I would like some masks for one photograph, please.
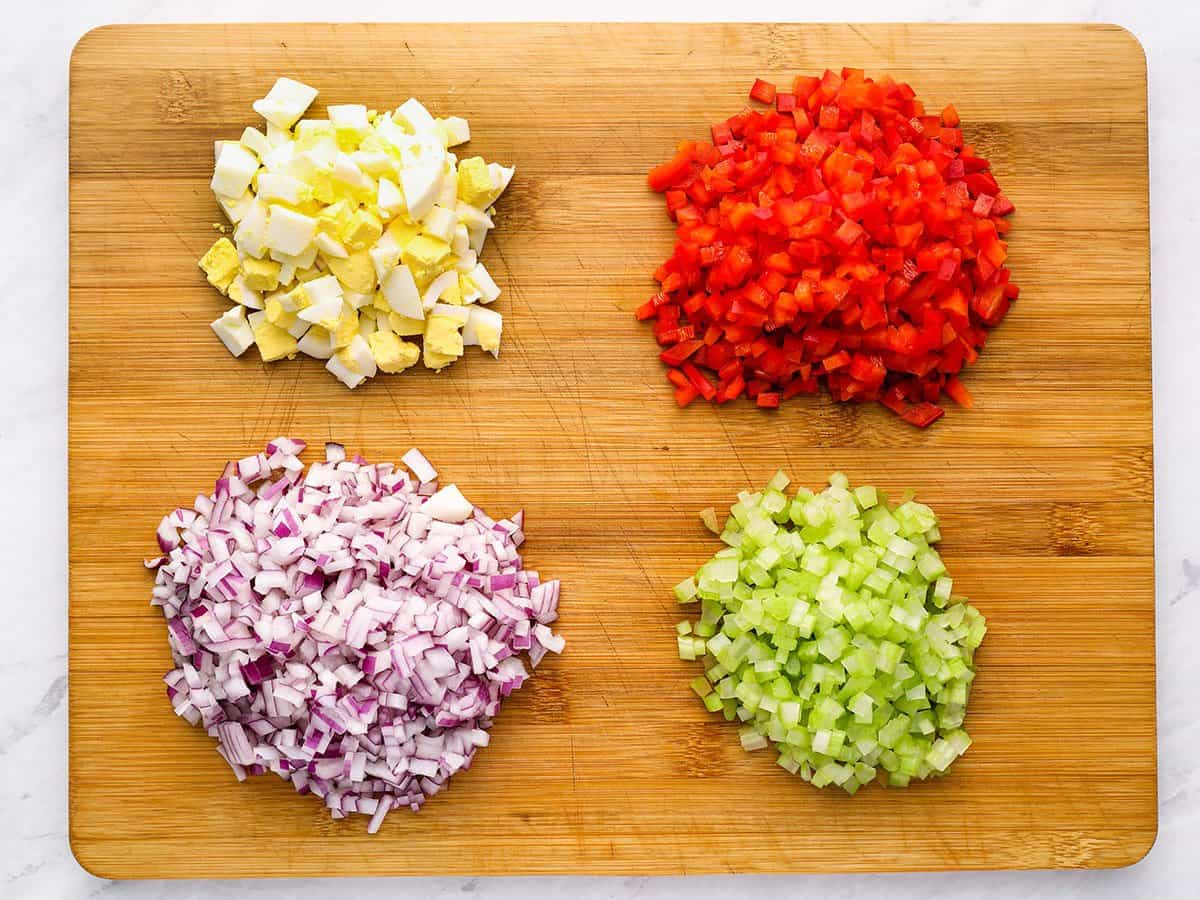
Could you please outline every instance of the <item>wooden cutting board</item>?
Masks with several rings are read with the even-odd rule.
[[[697,873],[1122,866],[1143,857],[1156,836],[1153,517],[1146,90],[1144,53],[1131,34],[1113,26],[545,25],[246,25],[104,28],[85,35],[72,57],[70,108],[70,838],[77,859],[106,878],[449,873]],[[225,460],[255,451],[277,434],[342,442],[374,459],[395,460],[414,444],[488,510],[529,512],[527,562],[564,582],[561,625],[568,643],[501,712],[490,748],[417,815],[394,813],[376,838],[359,818],[339,823],[273,776],[238,785],[207,737],[173,716],[159,679],[170,663],[162,616],[148,605],[152,578],[142,567],[160,515],[210,486]],[[672,247],[672,229],[643,175],[683,140],[743,107],[754,76],[780,81],[844,64],[910,81],[931,110],[951,101],[1016,205],[1010,262],[1023,294],[966,380],[978,403],[918,432],[879,407],[834,406],[825,396],[797,399],[775,413],[748,406],[675,408],[649,331],[630,312],[652,292],[651,271]],[[911,486],[943,516],[944,552],[956,583],[990,619],[967,723],[976,743],[948,778],[902,790],[818,791],[775,766],[772,753],[743,754],[733,726],[706,714],[686,686],[696,670],[675,658],[672,586],[717,549],[696,514],[764,481],[779,467],[815,487],[834,469],[897,493]],[[253,351],[235,362],[207,328],[225,305],[195,267],[221,217],[208,188],[214,138],[235,138],[256,119],[249,105],[284,73],[321,88],[318,105],[362,101],[383,109],[416,94],[435,112],[469,117],[474,152],[518,167],[484,258],[504,289],[505,346],[498,362],[475,353],[448,371],[379,378],[351,394],[309,359],[263,367]]]

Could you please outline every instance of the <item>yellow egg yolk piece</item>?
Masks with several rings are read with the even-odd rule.
[[[286,357],[293,357],[297,352],[298,348],[297,341],[284,329],[267,321],[262,321],[254,330],[255,341],[264,362],[271,362]]]
[[[414,365],[420,357],[422,351],[415,343],[404,341],[392,332],[377,331],[368,336],[368,344],[379,368],[386,373],[397,373]]]
[[[238,273],[239,267],[239,260],[236,248],[232,242],[226,237],[221,237],[214,243],[199,261],[199,266],[205,273],[208,281],[224,295],[227,291],[229,286]]]

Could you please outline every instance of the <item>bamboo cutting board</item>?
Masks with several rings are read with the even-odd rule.
[[[71,63],[70,488],[70,840],[81,864],[106,878],[448,873],[692,873],[1122,866],[1143,857],[1156,836],[1153,524],[1145,56],[1130,34],[1112,26],[686,25],[229,25],[102,28],[83,37]],[[270,775],[239,786],[204,734],[174,717],[159,679],[170,663],[162,616],[148,605],[152,578],[142,567],[160,515],[210,486],[225,460],[251,453],[277,434],[343,442],[373,459],[394,460],[414,444],[489,511],[528,510],[527,563],[564,582],[561,625],[568,646],[502,708],[490,747],[418,814],[392,813],[378,837],[365,835],[365,819],[331,822],[321,804]],[[739,404],[675,408],[649,331],[630,312],[652,292],[650,273],[672,247],[672,229],[643,175],[683,140],[741,108],[755,75],[781,81],[845,64],[910,81],[931,110],[952,101],[1016,206],[1010,261],[1022,296],[966,380],[978,403],[918,432],[879,407],[834,406],[825,396],[797,399],[774,413]],[[902,790],[818,791],[775,766],[773,753],[743,754],[733,726],[705,713],[686,685],[697,669],[675,658],[673,585],[717,549],[695,514],[765,482],[779,466],[812,487],[836,469],[897,493],[911,486],[943,516],[943,551],[956,583],[990,620],[967,724],[976,743],[947,778]],[[435,112],[468,116],[475,136],[468,150],[518,167],[484,257],[501,285],[506,342],[498,362],[474,352],[447,372],[383,376],[351,394],[310,359],[263,367],[254,350],[235,362],[207,328],[225,305],[195,266],[220,216],[209,190],[213,143],[257,122],[249,106],[283,73],[321,88],[318,105],[361,101],[387,109],[416,94]]]

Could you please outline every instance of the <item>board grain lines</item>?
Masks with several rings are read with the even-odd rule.
[[[573,25],[473,25],[446,48],[435,25],[114,26],[88,33],[72,55],[70,165],[70,823],[72,848],[87,869],[107,877],[559,873],[630,874],[1123,866],[1143,856],[1156,835],[1153,522],[1145,61],[1140,46],[1122,29],[1107,26]],[[373,839],[360,821],[331,822],[321,805],[271,776],[238,785],[205,736],[173,715],[159,682],[170,661],[161,614],[148,606],[151,579],[142,567],[160,514],[207,488],[226,459],[245,455],[280,433],[346,446],[385,461],[417,445],[481,507],[529,514],[526,564],[564,582],[560,624],[568,644],[502,710],[486,752],[417,815],[393,814]],[[835,406],[825,397],[800,398],[769,414],[748,405],[674,407],[650,333],[630,313],[653,290],[649,274],[671,249],[671,227],[643,175],[676,145],[742,107],[750,83],[848,65],[909,80],[931,109],[952,101],[1015,204],[1010,263],[1023,294],[965,380],[977,403],[919,432],[878,407]],[[778,467],[814,488],[833,470],[897,493],[911,487],[943,517],[943,551],[957,586],[990,620],[967,724],[976,743],[947,778],[903,790],[817,791],[775,766],[771,753],[743,754],[732,726],[707,715],[686,687],[696,670],[675,658],[671,588],[715,549],[695,514],[765,482]],[[444,372],[381,376],[351,394],[309,359],[263,366],[252,352],[234,361],[207,328],[225,306],[195,266],[220,216],[208,188],[214,138],[235,137],[254,119],[248,105],[285,73],[321,88],[317,104],[363,102],[386,109],[415,94],[433,110],[469,118],[473,152],[518,167],[483,259],[504,289],[505,345],[498,361],[477,353]],[[511,854],[513,834],[531,851]]]

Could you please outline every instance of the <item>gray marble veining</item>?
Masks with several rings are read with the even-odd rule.
[[[352,0],[336,4],[297,0],[282,4],[257,0],[193,2],[43,0],[6,6],[0,37],[0,81],[6,89],[0,143],[0,374],[0,469],[7,485],[0,528],[0,748],[0,898],[282,898],[331,887],[329,883],[213,881],[116,883],[95,879],[72,858],[66,838],[66,535],[65,512],[67,59],[73,42],[91,26],[116,21],[363,20],[382,16],[445,19],[673,19],[772,19],[1117,21],[1132,28],[1148,51],[1150,84],[1158,609],[1160,835],[1147,859],[1129,869],[1105,872],[965,873],[874,876],[661,878],[371,879],[336,888],[363,900],[401,896],[493,900],[571,895],[581,900],[604,898],[758,897],[764,899],[826,896],[978,900],[1002,897],[1190,898],[1200,895],[1200,762],[1192,743],[1200,740],[1200,655],[1193,644],[1200,631],[1200,472],[1195,464],[1200,428],[1193,387],[1200,383],[1200,305],[1194,298],[1193,274],[1200,233],[1199,121],[1194,91],[1200,77],[1200,15],[1192,1],[980,0],[866,0],[838,7],[752,0],[735,8],[713,0],[580,3],[567,7],[545,0],[495,4],[467,0],[450,7],[389,6]]]

